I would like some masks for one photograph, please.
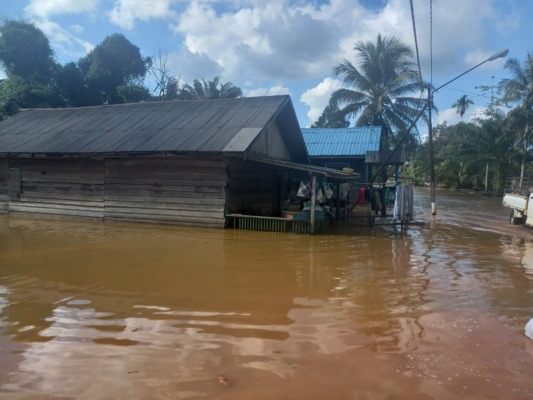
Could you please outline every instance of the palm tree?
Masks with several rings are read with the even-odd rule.
[[[511,72],[512,78],[500,80],[499,88],[503,90],[504,94],[500,101],[507,103],[518,103],[518,107],[514,111],[514,118],[517,122],[514,127],[518,128],[520,141],[522,145],[522,154],[520,178],[521,184],[524,177],[525,167],[530,140],[532,123],[533,93],[533,55],[528,52],[525,62],[522,64],[516,59],[508,59],[503,66]]]
[[[457,101],[452,104],[452,107],[455,108],[457,113],[460,114],[461,120],[469,106],[475,103],[470,99],[469,99],[467,95],[462,95]]]
[[[406,128],[419,114],[421,109],[426,105],[427,99],[419,97],[409,97],[412,93],[423,90],[424,86],[415,64],[412,49],[395,37],[389,38],[378,35],[376,42],[358,42],[354,48],[360,60],[359,67],[354,66],[349,60],[345,59],[333,68],[333,74],[342,79],[344,87],[335,91],[332,95],[331,102],[339,106],[340,112],[347,117],[354,118],[356,126],[381,126],[385,137],[390,133],[395,133]],[[427,120],[426,116],[422,115],[422,119]]]
[[[326,106],[318,120],[314,122],[311,126],[311,128],[345,128],[349,126],[349,122],[344,115],[341,114],[337,106],[333,104],[330,104]]]
[[[242,96],[242,90],[238,87],[234,86],[231,82],[221,84],[219,77],[215,77],[212,81],[207,81],[202,78],[202,80],[195,79],[192,85],[186,84],[184,85],[179,97],[186,100],[201,99],[211,99],[232,98],[236,98]]]
[[[472,135],[468,135],[468,142],[472,152],[469,158],[472,163],[480,163],[485,164],[485,191],[488,191],[488,177],[489,165],[492,165],[495,175],[493,188],[496,192],[504,188],[505,175],[512,165],[513,161],[514,135],[509,126],[503,113],[496,109],[488,109],[483,118],[477,118],[476,121],[478,128]],[[477,170],[481,170],[478,166]]]

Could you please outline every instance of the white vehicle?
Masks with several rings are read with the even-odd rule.
[[[533,227],[533,187],[530,183],[528,178],[513,177],[507,179],[506,185],[504,191],[503,206],[511,208],[510,219],[510,223],[514,225],[525,224]],[[528,213],[530,207],[532,211]]]

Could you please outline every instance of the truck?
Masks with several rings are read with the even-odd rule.
[[[502,205],[511,209],[509,223],[515,225],[524,224],[533,227],[533,180],[529,181],[528,177],[512,177],[507,178],[504,190]]]

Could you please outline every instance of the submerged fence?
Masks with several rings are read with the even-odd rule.
[[[311,226],[310,221],[300,220],[294,220],[289,218],[257,216],[238,214],[230,214],[225,217],[230,219],[229,227],[242,230],[252,230],[276,232],[287,232],[305,234],[315,233],[319,230],[324,227],[325,223],[315,222],[315,232],[311,232]]]

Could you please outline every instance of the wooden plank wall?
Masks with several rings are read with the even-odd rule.
[[[8,212],[8,204],[9,200],[8,191],[8,166],[9,164],[8,159],[0,159],[0,214],[4,214]]]
[[[33,213],[79,217],[100,218],[115,220],[215,227],[224,227],[225,188],[226,184],[225,163],[222,159],[197,160],[186,157],[167,158],[137,157],[133,158],[111,158],[104,160],[73,158],[38,158],[0,160],[0,212],[21,213]],[[9,171],[20,169],[21,189],[17,197],[9,199]]]
[[[255,162],[241,162],[235,161],[228,164],[228,182],[227,209],[228,213],[238,213],[251,215],[272,216],[277,216],[280,209],[279,203],[288,195],[288,191],[283,189],[288,187],[287,180],[287,175],[279,173],[277,168],[272,166]],[[278,191],[278,184],[281,190],[280,199],[276,194]]]
[[[225,219],[224,215],[226,176],[226,163],[221,159],[195,159],[191,157],[167,158],[119,158],[106,160],[105,183],[105,218],[114,220],[163,223],[211,227],[224,227]]]
[[[251,153],[272,158],[284,160],[291,160],[291,156],[278,127],[277,124],[272,124],[267,131],[264,131],[255,143]]]
[[[9,204],[9,213],[34,213],[65,216],[95,218],[103,218],[104,204],[104,160],[73,158],[21,158],[10,160],[9,169],[20,169],[20,193],[15,197],[11,196]]]

